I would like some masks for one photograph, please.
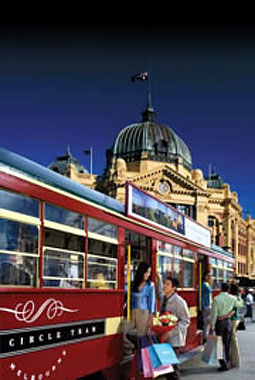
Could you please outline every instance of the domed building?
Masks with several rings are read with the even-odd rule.
[[[105,170],[102,176],[89,174],[85,167],[72,155],[69,147],[64,155],[57,157],[56,161],[50,165],[51,169],[80,183],[103,192],[125,203],[125,182],[130,181],[145,191],[171,205],[211,229],[212,244],[225,249],[233,253],[236,261],[236,275],[243,280],[247,278],[255,281],[255,220],[248,217],[245,220],[242,216],[242,208],[239,203],[237,193],[232,191],[215,170],[210,173],[208,177],[204,177],[202,170],[193,167],[191,153],[188,146],[176,133],[171,127],[157,122],[155,113],[149,96],[147,107],[142,113],[141,121],[127,126],[121,130],[113,143],[112,148],[106,151],[107,161]],[[219,260],[219,266],[214,268],[221,273],[221,264]]]
[[[156,113],[153,108],[149,96],[147,106],[142,115],[141,122],[131,124],[121,130],[115,140],[111,149],[107,150],[107,164],[99,189],[122,202],[125,203],[125,187],[126,181],[130,181],[142,189],[176,208],[211,229],[213,245],[222,247],[233,253],[236,259],[236,274],[242,278],[248,277],[255,278],[255,251],[253,241],[255,241],[255,222],[249,218],[246,220],[242,218],[242,208],[238,201],[237,193],[231,191],[230,188],[214,170],[208,177],[204,177],[203,172],[197,168],[193,169],[191,153],[188,146],[176,133],[173,129],[156,121]]]
[[[172,129],[167,126],[156,123],[155,118],[156,114],[149,102],[147,108],[142,114],[142,121],[143,122],[129,125],[120,132],[115,141],[112,150],[112,155],[114,159],[123,158],[127,163],[136,162],[146,159],[151,161],[175,163],[182,158],[183,166],[189,170],[191,170],[192,166],[191,154],[187,146],[184,142]]]
[[[128,179],[146,191],[157,196],[165,202],[170,204],[176,207],[191,217],[201,219],[196,212],[200,206],[204,209],[208,202],[208,195],[206,189],[206,182],[203,178],[203,174],[195,183],[193,177],[196,173],[192,168],[192,159],[190,151],[187,145],[176,133],[173,129],[156,121],[156,113],[152,107],[150,95],[149,97],[147,107],[142,113],[142,119],[140,123],[135,123],[128,126],[121,130],[114,142],[112,148],[107,151],[107,165],[104,178],[104,190],[110,195],[123,202],[125,201],[125,183]],[[201,222],[207,223],[207,216],[203,216]]]

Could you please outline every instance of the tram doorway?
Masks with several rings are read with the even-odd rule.
[[[208,260],[207,256],[199,254],[198,253],[197,262],[197,329],[199,330],[203,330],[203,321],[202,302],[202,281],[204,273],[208,270]]]
[[[151,266],[152,264],[152,245],[151,238],[131,231],[125,231],[125,296],[126,302],[125,314],[129,320],[130,315],[128,315],[131,308],[131,302],[132,284],[134,280],[135,274],[140,263],[145,262]]]

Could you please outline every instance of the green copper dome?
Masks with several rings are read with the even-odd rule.
[[[114,143],[112,150],[112,156],[115,158],[123,158],[126,162],[142,160],[142,156],[149,160],[165,162],[174,162],[179,158],[183,158],[183,165],[190,170],[192,169],[192,161],[190,152],[187,146],[183,141],[172,129],[167,126],[155,123],[155,112],[150,103],[151,103],[149,98],[147,109],[142,114],[143,118],[141,123],[132,124],[121,130]]]

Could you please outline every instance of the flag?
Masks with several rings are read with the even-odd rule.
[[[84,154],[86,155],[90,155],[91,154],[91,150],[84,150]]]
[[[148,80],[149,73],[147,71],[142,73],[136,74],[131,76],[131,80],[132,82],[139,81],[143,81]]]

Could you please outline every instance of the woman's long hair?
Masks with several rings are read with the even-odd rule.
[[[144,280],[144,275],[148,270],[150,267],[150,265],[145,262],[141,262],[139,265],[137,270],[135,276],[133,284],[133,292],[137,292],[140,290],[138,289],[140,285]],[[147,282],[150,283],[151,279],[151,276],[150,276]]]

